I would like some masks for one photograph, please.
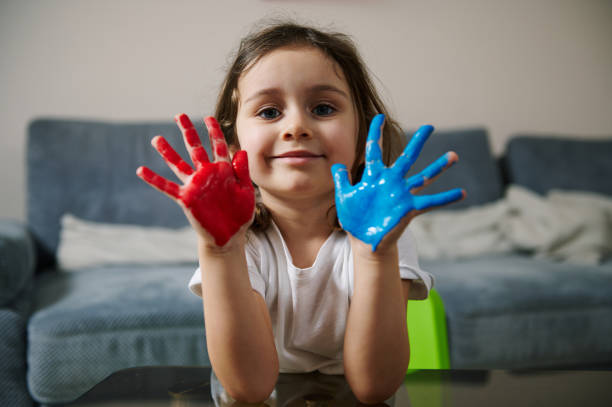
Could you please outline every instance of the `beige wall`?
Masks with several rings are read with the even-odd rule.
[[[353,34],[392,110],[404,126],[412,128],[427,122],[442,128],[482,125],[489,129],[495,153],[501,152],[510,134],[522,131],[561,133],[592,137],[612,134],[612,1],[583,0],[465,0],[461,1],[341,0],[283,1],[279,0],[203,1],[88,0],[35,1],[1,0],[0,5],[0,101],[0,217],[25,218],[25,129],[33,117],[46,116],[125,120],[154,119],[169,120],[179,111],[200,117],[211,112],[219,82],[230,53],[255,21],[264,16],[290,16]]]

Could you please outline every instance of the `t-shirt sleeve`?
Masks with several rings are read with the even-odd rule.
[[[245,248],[245,252],[247,263],[247,269],[252,288],[265,298],[265,284],[264,279],[260,271],[260,265],[259,256],[257,251],[253,244],[250,241]],[[198,268],[194,273],[191,278],[188,285],[190,291],[196,295],[202,298],[201,282],[202,284],[200,268]]]
[[[254,236],[251,236],[247,243],[245,250],[248,273],[252,288],[260,294],[265,300],[265,289],[266,287],[264,278],[262,273],[261,256],[261,248],[257,247],[259,242],[256,241]]]
[[[416,242],[408,227],[398,241],[399,257],[399,263],[400,275],[402,279],[412,280],[411,289],[409,295],[409,299],[423,300],[427,298],[431,289],[434,285],[434,277],[429,273],[421,269],[418,260]]]
[[[196,295],[200,297],[202,297],[201,283],[201,277],[200,268],[197,268],[190,280],[188,286],[190,291]]]

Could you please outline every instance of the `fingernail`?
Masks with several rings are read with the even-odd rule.
[[[376,121],[375,122],[377,126],[382,126],[385,120],[385,115],[383,114],[377,114],[373,119],[372,121]]]
[[[179,114],[175,116],[175,121],[183,128],[189,128],[193,126],[189,118],[186,114],[182,113]]]
[[[427,124],[428,125],[423,125],[419,128],[418,132],[426,132],[430,133],[434,131],[434,126]]]
[[[220,126],[215,118],[211,116],[209,116],[204,119],[206,126],[209,127],[213,128],[220,129]]]

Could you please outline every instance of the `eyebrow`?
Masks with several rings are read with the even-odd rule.
[[[350,100],[350,98],[347,93],[340,89],[332,85],[326,84],[321,84],[319,85],[315,85],[307,89],[308,93],[325,92],[333,92],[338,94]],[[278,88],[267,88],[260,90],[245,100],[244,103],[245,104],[252,100],[262,96],[270,95],[273,96],[281,94],[283,92]]]

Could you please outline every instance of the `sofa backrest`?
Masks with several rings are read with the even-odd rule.
[[[27,153],[27,218],[39,250],[39,268],[53,264],[59,241],[61,216],[68,213],[82,219],[98,222],[179,228],[186,225],[187,221],[178,205],[146,184],[134,174],[138,166],[145,165],[164,177],[176,181],[175,176],[150,144],[151,139],[158,134],[163,135],[181,156],[189,163],[180,132],[174,123],[120,123],[51,119],[37,119],[31,123],[28,130]],[[447,209],[461,208],[490,202],[502,197],[503,187],[500,171],[495,159],[491,154],[486,131],[482,128],[451,131],[437,131],[430,137],[410,174],[414,174],[450,149],[456,151],[461,156],[458,163],[422,192],[428,194],[459,187],[467,189],[467,198],[459,203],[451,205]],[[196,126],[206,149],[210,152],[210,144],[204,125],[196,122]]]
[[[155,135],[162,134],[182,157],[190,164],[180,132],[175,123],[118,123],[49,119],[36,119],[28,127],[27,150],[27,220],[39,248],[39,267],[45,267],[53,263],[59,240],[60,222],[62,215],[69,213],[86,220],[109,223],[158,226],[175,228],[185,226],[187,222],[180,208],[167,197],[156,191],[137,177],[135,173],[138,166],[143,165],[176,182],[176,178],[149,142]],[[195,123],[204,146],[210,152],[208,136],[203,124]]]
[[[505,157],[505,171],[509,183],[520,185],[540,194],[544,195],[552,189],[560,189],[593,192],[612,196],[612,138],[602,139],[580,139],[573,137],[560,137],[522,134],[512,137],[507,146]]]
[[[489,203],[502,197],[504,187],[501,172],[497,160],[491,152],[487,131],[479,128],[470,129],[434,131],[426,143],[414,166],[409,175],[415,174],[439,157],[448,151],[455,151],[459,156],[459,161],[452,167],[443,173],[431,184],[418,194],[431,194],[455,188],[465,188],[467,195],[463,201],[449,205],[443,209],[454,210]]]

